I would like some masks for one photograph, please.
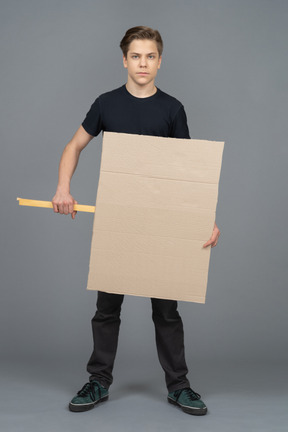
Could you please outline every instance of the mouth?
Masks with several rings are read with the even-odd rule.
[[[148,75],[148,73],[144,72],[139,72],[136,74],[141,75]]]

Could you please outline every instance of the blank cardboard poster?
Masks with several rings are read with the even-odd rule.
[[[103,145],[101,167],[94,220],[88,281],[88,289],[121,294],[205,303],[210,255],[210,247],[204,250],[203,245],[211,236],[215,220],[219,180],[224,142],[169,138],[106,132],[103,137]]]

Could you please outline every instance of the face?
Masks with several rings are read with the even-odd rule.
[[[154,81],[161,64],[161,58],[158,53],[157,46],[155,41],[144,39],[146,40],[135,40],[130,43],[129,49],[127,53],[127,58],[123,57],[123,63],[128,72],[128,81],[131,80],[137,85],[141,86],[146,86],[150,84],[154,84]]]

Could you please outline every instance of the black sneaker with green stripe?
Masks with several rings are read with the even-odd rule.
[[[207,412],[207,408],[205,404],[201,399],[201,396],[190,388],[186,388],[168,393],[168,402],[172,404],[177,405],[186,413],[194,415],[205,415]]]
[[[87,411],[95,407],[99,402],[103,402],[107,400],[109,395],[108,389],[104,388],[98,381],[94,380],[93,381],[86,383],[83,387],[71,401],[69,404],[69,410],[75,412],[80,412]]]

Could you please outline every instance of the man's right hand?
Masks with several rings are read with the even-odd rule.
[[[55,213],[64,214],[66,215],[71,214],[72,219],[76,219],[75,218],[77,211],[74,211],[74,204],[77,204],[77,202],[70,193],[65,193],[57,191],[55,195],[52,200],[53,208],[53,209]]]

